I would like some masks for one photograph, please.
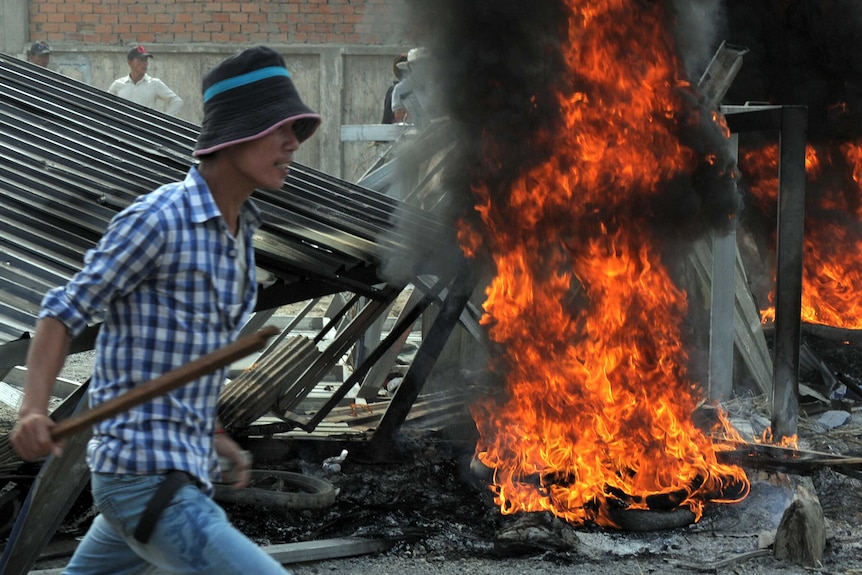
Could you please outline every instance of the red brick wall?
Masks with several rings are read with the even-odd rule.
[[[50,43],[117,44],[144,43],[291,43],[373,45],[402,43],[410,34],[405,27],[404,0],[293,0],[252,2],[197,0],[31,0],[29,4],[30,37],[43,39]]]

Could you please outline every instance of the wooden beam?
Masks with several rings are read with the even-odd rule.
[[[733,335],[735,348],[752,378],[763,395],[772,396],[772,360],[760,320],[760,316],[749,287],[740,252],[737,245],[736,251],[734,279]],[[710,242],[702,238],[694,243],[688,259],[703,286],[708,289],[712,283],[712,254]]]
[[[395,540],[373,539],[364,539],[356,537],[339,538],[283,544],[262,547],[267,553],[282,564],[291,564],[300,562],[339,558],[386,551],[394,545]]]
[[[395,540],[377,539],[364,539],[356,537],[347,537],[322,540],[298,542],[260,547],[277,561],[285,565],[311,561],[317,561],[362,555],[387,551],[394,545]],[[30,571],[28,575],[59,575],[63,572],[63,568]]]
[[[72,506],[89,481],[90,476],[85,459],[86,447],[91,433],[87,430],[70,437],[67,441],[60,457],[49,456],[42,465],[35,482],[29,491],[0,559],[0,575],[24,575],[34,566],[41,551],[48,543]],[[87,411],[83,398],[83,388],[67,399],[76,403],[75,409]]]

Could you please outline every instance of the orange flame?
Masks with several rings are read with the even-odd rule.
[[[509,191],[508,202],[499,202],[485,183],[475,184],[476,208],[485,229],[461,230],[471,251],[480,233],[497,269],[486,293],[484,321],[490,337],[508,355],[491,367],[506,377],[506,398],[481,400],[471,408],[480,434],[475,455],[494,471],[494,491],[502,513],[549,511],[575,525],[590,522],[615,527],[612,509],[689,508],[699,520],[707,503],[739,500],[748,493],[749,483],[741,468],[718,463],[713,442],[691,421],[701,392],[688,378],[681,323],[687,311],[686,293],[677,288],[661,262],[659,243],[646,215],[635,208],[637,198],[652,196],[677,175],[691,172],[701,157],[678,138],[679,123],[693,120],[680,112],[687,83],[676,75],[679,68],[659,8],[642,6],[634,17],[631,2],[569,0],[571,44],[564,47],[569,68],[584,80],[584,90],[559,97],[565,122],[556,133],[535,136],[554,139],[555,156],[522,174]],[[727,132],[717,116],[712,118],[716,130]]]
[[[858,143],[808,145],[806,149],[806,207],[803,255],[803,278],[801,320],[809,323],[849,329],[862,329],[862,305],[857,294],[857,287],[862,279],[862,264],[857,255],[862,247],[862,234],[859,229],[862,212],[862,144]],[[739,164],[750,183],[756,206],[765,213],[775,215],[778,192],[778,145],[773,143],[743,154]],[[764,323],[774,320],[774,306],[760,312]],[[770,293],[770,302],[775,296]]]

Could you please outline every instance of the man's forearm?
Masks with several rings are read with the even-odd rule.
[[[42,318],[37,324],[34,336],[29,346],[27,358],[27,371],[24,391],[25,395],[19,410],[21,416],[31,413],[47,414],[49,401],[56,379],[64,365],[69,349],[71,337],[65,325],[61,322],[53,318]]]

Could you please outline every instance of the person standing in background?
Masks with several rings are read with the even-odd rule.
[[[434,76],[437,68],[437,64],[427,49],[423,47],[409,49],[406,61],[398,63],[397,67],[406,71],[406,76],[393,88],[391,104],[395,122],[405,122],[423,128],[440,113],[439,108],[436,102],[437,98]]]
[[[50,60],[51,47],[46,41],[36,41],[27,49],[27,57],[28,61],[39,66],[47,68]]]
[[[130,71],[129,75],[116,79],[109,88],[108,92],[115,95],[153,109],[159,109],[159,101],[164,108],[164,112],[172,116],[177,116],[184,101],[160,79],[147,75],[149,60],[154,57],[141,44],[130,50],[127,55],[127,61]]]
[[[385,93],[383,114],[381,124],[391,124],[396,122],[392,107],[392,94],[395,87],[403,78],[405,74],[405,70],[398,66],[399,64],[407,61],[407,54],[403,53],[395,57],[393,64],[393,72],[395,79],[390,85]]]

